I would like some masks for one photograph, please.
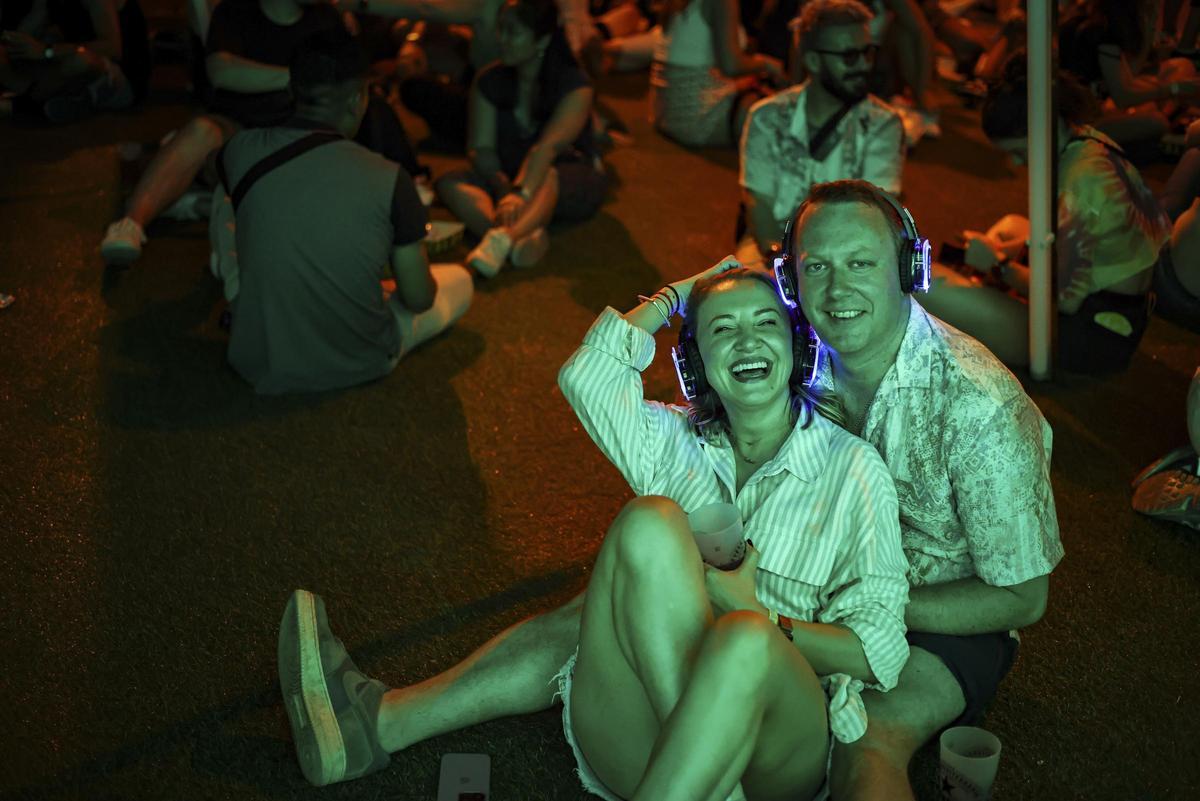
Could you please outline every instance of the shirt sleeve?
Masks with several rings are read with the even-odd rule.
[[[653,337],[643,330],[631,325],[611,307],[604,310],[588,331],[581,346],[559,371],[558,382],[564,395],[592,439],[638,494],[646,494],[670,454],[666,444],[672,430],[681,424],[681,413],[661,403],[645,400],[641,373],[653,360],[655,345]]]
[[[864,451],[850,479],[856,486],[847,489],[858,518],[846,535],[846,545],[841,550],[830,577],[831,596],[816,618],[822,623],[843,625],[854,632],[861,642],[866,659],[877,680],[869,686],[882,691],[892,690],[909,655],[903,610],[908,600],[907,562],[901,546],[898,502],[893,480],[882,460],[873,452],[867,453]]]
[[[900,195],[904,161],[904,137],[903,128],[899,115],[893,111],[876,119],[867,134],[863,165],[863,180],[875,185],[894,195]]]
[[[777,175],[772,150],[772,134],[767,122],[772,110],[771,98],[766,98],[756,103],[750,110],[742,132],[739,149],[740,153],[739,184],[744,188],[764,196],[773,198],[777,193]]]
[[[950,476],[954,491],[954,500],[966,533],[968,549],[978,576],[992,586],[1012,586],[1050,573],[1064,555],[1050,480],[1051,431],[1034,404],[1022,393],[1018,393],[997,406],[988,418],[975,421],[956,435],[950,446]]]
[[[403,168],[397,168],[397,174],[391,201],[391,217],[393,229],[393,245],[400,246],[410,244],[423,238],[426,234],[426,225],[428,221],[428,212],[421,202],[411,178]]]

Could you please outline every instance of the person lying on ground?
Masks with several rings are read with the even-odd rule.
[[[557,673],[565,736],[574,751],[584,789],[602,798],[694,801],[699,798],[809,799],[823,796],[831,744],[861,737],[867,723],[858,700],[865,686],[888,690],[906,660],[903,613],[907,587],[892,480],[876,451],[821,415],[821,400],[807,391],[815,348],[807,321],[783,303],[772,278],[727,260],[654,296],[624,315],[606,308],[561,371],[558,383],[591,437],[638,494],[610,525],[586,591],[578,644]],[[289,605],[280,633],[280,678],[304,774],[319,785],[385,765],[385,745],[357,724],[336,736],[314,736],[313,720],[351,720],[342,710],[319,699],[326,684],[360,687],[347,699],[369,722],[384,696],[382,684],[360,681],[349,658],[325,645],[334,639],[315,596],[298,590]],[[645,400],[641,373],[653,359],[653,334],[679,308],[686,307],[681,343],[687,349],[694,401],[687,408]],[[746,555],[739,568],[727,572],[703,564],[686,514],[713,502],[733,502],[745,523]]]

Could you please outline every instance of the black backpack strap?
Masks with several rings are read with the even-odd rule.
[[[231,190],[224,161],[224,156],[227,145],[222,145],[218,150],[215,157],[215,167],[219,182],[224,189],[227,195]]]
[[[303,137],[273,153],[254,164],[238,183],[232,192],[231,199],[235,212],[251,187],[261,178],[276,168],[321,145],[340,140],[345,137],[331,131],[317,131]],[[223,161],[218,157],[218,172],[223,175]]]
[[[857,103],[853,102],[843,103],[841,108],[826,121],[810,138],[808,144],[808,151],[811,158],[818,161],[823,161],[830,153],[822,153],[827,141],[842,120]]]

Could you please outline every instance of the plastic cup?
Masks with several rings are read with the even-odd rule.
[[[742,522],[737,507],[729,503],[714,503],[696,509],[688,515],[689,524],[704,561],[714,567],[724,570],[733,570],[742,563],[745,553],[745,542],[742,536]]]
[[[1001,750],[1001,743],[995,735],[981,728],[962,726],[948,729],[940,737],[940,760],[939,783],[944,801],[988,801],[997,771]]]

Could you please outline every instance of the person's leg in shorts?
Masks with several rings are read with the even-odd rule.
[[[866,734],[856,742],[834,744],[829,786],[833,798],[860,801],[912,801],[914,795],[908,780],[908,765],[917,750],[947,726],[974,723],[995,694],[996,689],[1015,659],[1016,643],[1006,632],[966,637],[909,632],[910,656],[894,689],[884,694],[870,689],[861,693],[869,720]]]
[[[127,202],[125,216],[110,225],[101,249],[105,262],[113,264],[128,264],[140,256],[141,246],[145,241],[144,228],[191,186],[210,158],[241,126],[223,115],[204,113],[193,118],[175,133],[155,155],[140,178]]]
[[[632,500],[613,522],[600,549],[587,591],[571,694],[571,729],[592,773],[617,796],[638,801],[725,797],[741,782],[748,797],[758,799],[811,799],[824,784],[829,740],[826,697],[813,670],[800,653],[763,615],[734,611],[715,620],[705,587],[704,567],[682,510],[669,499],[650,496]]]
[[[451,327],[468,310],[473,294],[473,283],[470,273],[461,266],[454,264],[433,264],[430,269],[437,287],[433,306],[425,311],[416,314],[404,307],[394,294],[388,303],[400,328],[400,352],[397,358],[402,358],[416,348]]]

